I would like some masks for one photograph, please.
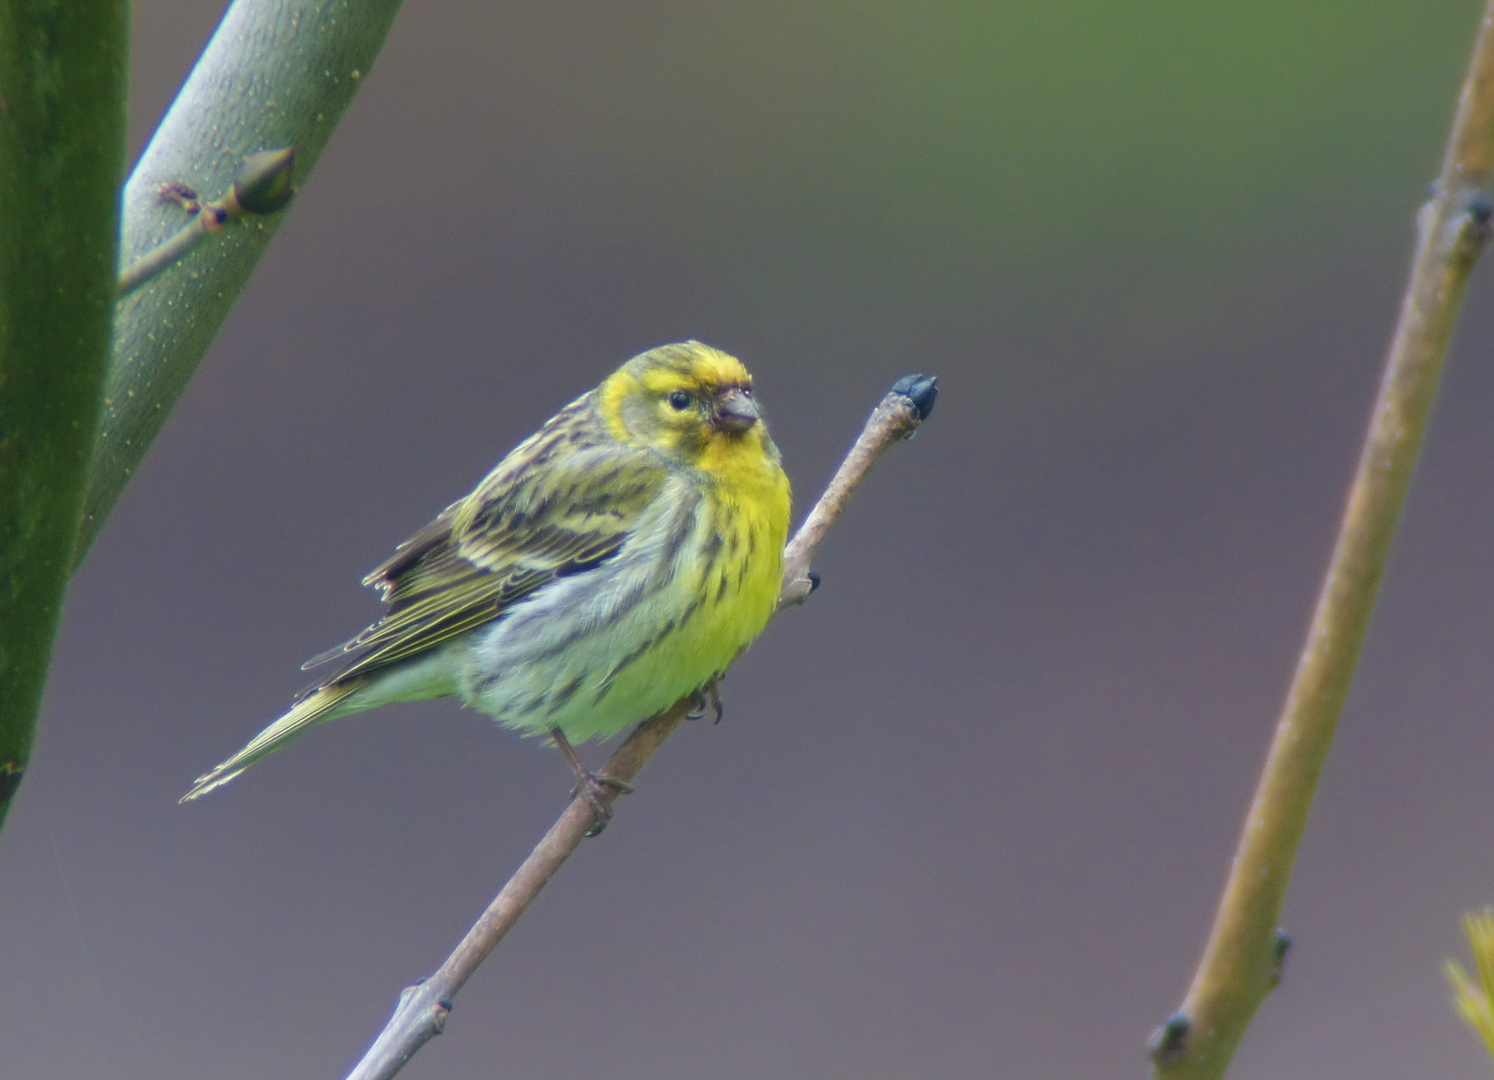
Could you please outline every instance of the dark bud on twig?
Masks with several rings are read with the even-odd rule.
[[[933,408],[937,394],[937,376],[916,374],[906,376],[895,382],[891,389],[892,393],[901,395],[909,399],[918,413],[920,422],[927,419]]]
[[[1454,257],[1466,260],[1470,264],[1477,259],[1487,245],[1494,230],[1490,220],[1494,213],[1494,202],[1487,193],[1476,188],[1467,188],[1459,194],[1455,203],[1447,209],[1444,228],[1453,231],[1448,241]]]
[[[1293,942],[1291,935],[1283,929],[1278,928],[1274,935],[1272,949],[1272,962],[1269,975],[1270,985],[1273,989],[1280,984],[1283,975],[1285,962]]]
[[[808,592],[811,594],[819,588],[821,583],[821,574],[816,570],[811,568],[806,572],[806,576],[810,584]]]
[[[1173,1064],[1182,1059],[1186,1052],[1187,1038],[1192,1023],[1186,1014],[1180,1012],[1174,1014],[1152,1033],[1147,1043],[1147,1051],[1154,1064],[1160,1068]]]
[[[245,157],[236,175],[233,185],[233,194],[240,207],[248,214],[270,214],[284,207],[294,194],[293,179],[294,149],[288,148],[262,151]]]

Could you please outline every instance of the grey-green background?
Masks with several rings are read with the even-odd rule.
[[[939,371],[944,391],[932,424],[882,465],[819,557],[826,585],[810,606],[780,621],[731,673],[724,724],[687,727],[659,755],[605,837],[587,844],[461,996],[446,1032],[406,1072],[411,1078],[1139,1077],[1146,1033],[1175,1007],[1195,962],[1327,555],[1408,261],[1412,215],[1436,169],[1479,6],[1459,2],[566,3],[409,0],[377,65],[229,323],[72,587],[35,759],[0,843],[0,1075],[24,1080],[339,1077],[386,1018],[400,987],[432,969],[562,805],[570,780],[556,756],[448,703],[400,707],[322,728],[199,805],[175,805],[186,785],[275,714],[302,683],[299,661],[358,630],[379,610],[357,579],[558,407],[643,347],[693,336],[738,353],[752,369],[804,507],[889,381],[910,369]],[[1459,913],[1494,899],[1494,495],[1491,276],[1476,276],[1422,465],[1284,915],[1298,946],[1237,1059],[1235,1077],[1485,1077],[1489,1062],[1448,1009],[1439,963],[1462,950]],[[141,145],[218,16],[216,6],[142,0],[136,7],[134,145]]]

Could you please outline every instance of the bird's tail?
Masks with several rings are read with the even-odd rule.
[[[363,681],[355,679],[348,683],[323,686],[302,698],[286,713],[262,731],[244,748],[196,780],[193,787],[179,801],[183,803],[196,799],[231,780],[255,762],[278,749],[312,724],[359,710],[363,707],[346,700],[363,686]]]

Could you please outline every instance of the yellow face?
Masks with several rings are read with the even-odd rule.
[[[778,452],[769,439],[752,394],[752,377],[738,359],[694,341],[660,347],[634,358],[606,380],[599,390],[601,414],[615,436],[624,441],[639,442],[692,464],[703,465],[744,454],[766,454],[776,461]]]

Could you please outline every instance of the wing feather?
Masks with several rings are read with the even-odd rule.
[[[347,643],[308,662],[307,667],[354,653],[344,668],[321,686],[338,685],[416,656],[501,616],[508,608],[554,580],[593,570],[615,556],[630,536],[644,510],[661,492],[669,474],[665,463],[649,452],[624,446],[606,434],[583,398],[569,407],[502,461],[471,495],[449,507],[365,578],[365,583],[379,587],[389,608],[383,617]]]

